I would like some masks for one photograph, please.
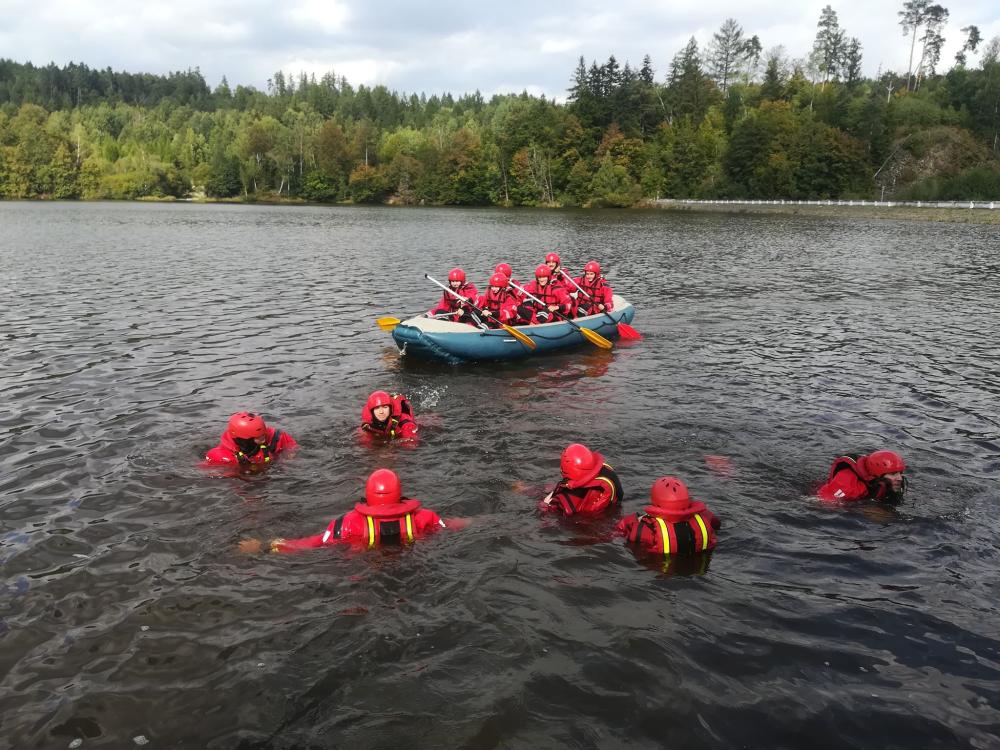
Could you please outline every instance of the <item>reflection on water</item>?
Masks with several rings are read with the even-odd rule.
[[[998,301],[995,228],[778,217],[612,212],[288,208],[98,204],[0,204],[0,288],[4,295],[0,389],[0,560],[3,566],[0,644],[2,734],[11,747],[127,746],[139,737],[158,747],[556,747],[797,747],[807,740],[831,747],[991,747],[999,730],[996,479],[1000,467]],[[479,284],[500,259],[523,277],[548,249],[558,249],[572,270],[597,257],[616,290],[635,303],[642,341],[605,352],[590,347],[518,363],[454,367],[401,359],[374,319],[428,308],[438,292],[421,280],[460,263]],[[533,491],[557,479],[559,451],[574,440],[599,448],[624,479],[627,514],[641,507],[656,476],[678,474],[724,521],[714,557],[671,561],[640,559],[612,533],[615,518],[567,522],[537,516]],[[312,534],[352,505],[377,465],[399,471],[406,491],[446,516],[472,517],[473,526],[402,550],[245,557],[234,552],[238,538]],[[910,497],[898,507],[829,508],[809,497],[837,454],[881,447],[897,449],[912,467]],[[262,474],[223,478],[194,468],[234,410],[257,409],[301,441],[301,451]],[[422,419],[422,441],[413,451],[354,442],[360,406],[376,386],[405,391]]]

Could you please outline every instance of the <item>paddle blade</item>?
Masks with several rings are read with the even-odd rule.
[[[642,340],[642,334],[635,329],[624,322],[617,323],[620,337],[625,340]]]
[[[402,322],[399,319],[394,317],[384,317],[377,319],[376,324],[384,331],[391,331]]]
[[[517,340],[533,351],[538,345],[529,337],[523,333],[508,325],[504,325],[503,328]]]
[[[588,341],[601,348],[610,350],[613,346],[612,342],[602,336],[594,331],[580,326],[579,331]]]

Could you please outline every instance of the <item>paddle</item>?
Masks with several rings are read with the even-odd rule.
[[[603,337],[595,331],[581,327],[565,316],[555,311],[554,314],[580,332],[585,338],[596,346],[605,349],[610,349],[614,346],[610,341]],[[547,308],[546,304],[526,291],[524,288],[510,281],[511,285],[527,297],[543,307]]]
[[[376,320],[377,325],[383,330],[391,332],[394,328],[402,323],[400,319],[393,317],[383,317]],[[426,317],[436,319],[451,317],[451,313],[447,314],[443,314],[433,315],[427,314]]]
[[[619,334],[622,338],[628,340],[641,340],[642,336],[638,331],[622,321],[616,321],[606,310],[602,310],[603,314],[618,325]],[[593,297],[580,287],[573,278],[560,267],[560,273],[588,299]]]
[[[493,318],[501,327],[504,330],[524,345],[533,350],[537,347],[536,343],[526,335],[512,327],[506,324],[502,323],[493,316],[487,316],[484,311],[478,308],[467,299],[450,288],[439,282],[425,273],[424,277],[448,293],[460,300],[479,315],[488,319]]]

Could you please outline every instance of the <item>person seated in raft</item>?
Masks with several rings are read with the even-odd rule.
[[[613,291],[601,274],[601,267],[597,261],[591,260],[585,265],[583,276],[575,278],[574,280],[579,289],[574,288],[578,293],[576,297],[573,313],[573,317],[581,317],[611,311],[613,307]]]
[[[538,266],[535,271],[535,280],[527,285],[524,289],[543,303],[542,306],[526,297],[518,307],[518,317],[519,321],[530,324],[551,322],[558,319],[558,313],[568,317],[572,306],[572,301],[562,287],[554,287],[551,283],[551,269],[545,264]]]
[[[379,437],[389,440],[396,439],[413,440],[417,438],[418,429],[409,400],[401,394],[391,394],[385,391],[379,390],[370,394],[362,410],[362,422],[360,428],[362,439],[369,442],[374,438]]]
[[[442,519],[437,513],[422,507],[420,501],[402,495],[400,479],[392,470],[378,469],[371,474],[366,482],[364,502],[358,502],[352,510],[331,521],[324,532],[307,537],[292,539],[275,538],[266,545],[270,552],[291,552],[343,543],[352,543],[369,547],[406,544],[441,529],[459,529],[468,525],[468,519]],[[240,542],[241,551],[251,553],[259,552],[262,546],[260,539],[247,539]]]
[[[205,454],[204,465],[231,465],[247,467],[269,464],[280,453],[297,447],[296,441],[287,433],[272,427],[268,427],[261,416],[252,412],[239,412],[230,417],[226,431],[221,435],[220,443]]]
[[[512,272],[512,267],[507,262],[502,262],[497,264],[494,270],[494,273],[501,273],[508,277],[510,283],[508,287],[511,296],[519,306],[522,300],[522,297],[520,292],[513,288],[513,283],[519,286],[523,286],[518,280],[513,277]]]
[[[827,501],[844,501],[848,502],[870,500],[881,502],[897,502],[902,500],[907,490],[907,483],[903,473],[906,467],[901,455],[889,450],[880,450],[867,455],[853,456],[847,455],[836,458],[830,469],[827,480],[817,491],[818,498]]]
[[[571,300],[572,302],[578,292],[569,282],[566,278],[563,272],[559,255],[555,252],[550,252],[545,257],[545,264],[550,270],[551,276],[550,285],[554,288],[561,288]]]
[[[683,482],[671,475],[656,479],[650,490],[650,505],[646,506],[641,513],[635,513],[622,519],[616,527],[616,532],[624,535],[626,543],[641,551],[658,555],[689,557],[710,551],[716,546],[716,532],[721,526],[721,521],[701,502],[692,502],[687,488]]]
[[[427,317],[446,316],[452,320],[466,322],[472,325],[476,324],[471,318],[472,312],[468,305],[462,302],[452,295],[446,292],[442,292],[442,297],[437,306],[433,308],[427,313]],[[466,275],[463,269],[455,267],[448,273],[448,286],[456,293],[470,302],[474,302],[477,296],[477,290],[474,284],[466,282]]]
[[[512,325],[517,317],[517,303],[511,293],[508,276],[497,271],[490,277],[486,292],[479,295],[475,303],[485,314],[483,321],[491,328],[500,328],[501,324]]]
[[[562,453],[560,466],[563,478],[556,486],[539,504],[541,511],[562,513],[567,516],[581,514],[595,515],[621,503],[624,498],[621,483],[613,467],[604,462],[604,457],[598,452],[592,451],[582,444],[575,443],[568,446]]]

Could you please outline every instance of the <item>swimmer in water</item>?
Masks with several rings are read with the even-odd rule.
[[[260,415],[252,412],[239,412],[230,417],[226,430],[221,436],[219,444],[205,454],[204,465],[227,465],[243,467],[261,467],[271,463],[274,457],[283,452],[297,447],[297,443],[289,434],[275,428],[267,426]]]
[[[422,507],[421,501],[403,496],[399,478],[392,470],[378,469],[370,475],[365,488],[365,501],[357,503],[353,510],[331,521],[323,533],[296,539],[275,538],[267,544],[268,551],[282,553],[327,546],[345,542],[363,545],[370,548],[378,546],[408,544],[419,538],[442,529],[460,529],[469,525],[468,519],[442,519],[437,513]],[[258,539],[242,540],[239,546],[241,551],[252,554],[260,551],[263,543]]]
[[[362,411],[361,433],[363,439],[368,440],[373,437],[382,437],[389,440],[396,439],[417,440],[418,426],[413,417],[413,412],[409,400],[401,394],[393,394],[379,390],[370,394]]]
[[[561,471],[563,478],[556,486],[540,503],[540,509],[547,512],[559,512],[566,516],[580,514],[595,515],[621,503],[623,499],[623,490],[617,474],[600,453],[591,450],[581,444],[571,444],[563,452],[561,458]]]
[[[827,480],[816,492],[821,500],[849,502],[871,500],[878,502],[898,502],[903,499],[907,490],[907,484],[904,472],[906,468],[905,463],[900,455],[890,450],[881,450],[870,454],[858,456],[845,455],[835,459],[830,469]]]
[[[623,535],[627,543],[643,552],[659,555],[689,557],[711,551],[717,545],[716,532],[721,526],[721,522],[702,502],[692,501],[686,485],[676,477],[666,476],[655,480],[650,491],[650,504],[645,507],[642,513],[635,513],[621,520],[615,530]]]

